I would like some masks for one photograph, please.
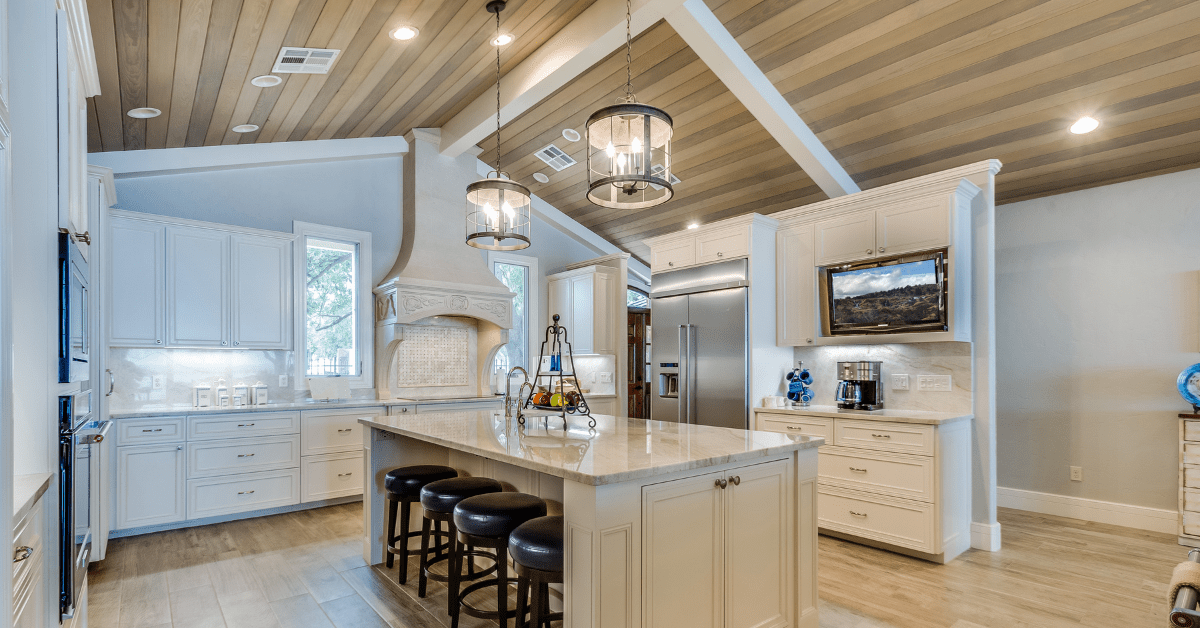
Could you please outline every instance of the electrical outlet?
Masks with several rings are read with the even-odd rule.
[[[613,372],[602,372],[598,375],[600,375],[600,379],[601,383],[613,383]]]
[[[288,375],[279,375],[279,386],[285,388],[287,387],[288,383]]]
[[[162,390],[164,387],[163,376],[159,375],[155,375],[152,379],[152,388],[155,390]]]
[[[931,391],[948,392],[952,390],[951,375],[918,375],[918,391]]]
[[[1076,466],[1070,466],[1070,481],[1083,482],[1083,474],[1082,467]]]
[[[893,374],[891,377],[891,386],[892,390],[909,390],[909,376],[906,374]]]
[[[588,376],[588,383],[589,383],[593,384],[597,382],[597,373],[595,372],[591,372]]]

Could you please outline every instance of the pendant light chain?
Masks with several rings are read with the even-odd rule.
[[[501,140],[500,136],[501,128],[501,98],[500,91],[501,69],[500,50],[501,46],[496,45],[496,124],[497,128],[496,135],[496,164],[495,169],[497,173],[497,177],[500,178]],[[500,31],[500,14],[498,10],[496,13],[496,40],[499,41]]]
[[[632,87],[631,70],[632,59],[631,50],[631,0],[627,0],[627,82],[625,87],[626,99],[626,103],[632,103],[637,101]]]

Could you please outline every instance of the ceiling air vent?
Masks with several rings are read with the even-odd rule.
[[[278,73],[327,74],[341,50],[285,47],[281,51],[272,72]]]
[[[654,164],[651,169],[651,174],[656,177],[661,177],[666,168],[661,164]],[[669,181],[672,186],[678,185],[681,181],[672,173],[669,177]],[[662,190],[661,186],[651,184],[651,187],[657,190]]]
[[[537,157],[556,171],[560,171],[578,163],[553,143],[534,153]]]

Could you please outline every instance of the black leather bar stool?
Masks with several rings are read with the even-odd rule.
[[[431,482],[421,489],[421,502],[423,509],[419,571],[419,597],[425,597],[429,579],[448,583],[451,576],[444,576],[430,572],[430,566],[442,561],[451,561],[456,536],[456,530],[453,519],[454,508],[462,500],[479,495],[502,492],[502,483],[489,478],[475,477],[459,477]],[[469,580],[476,580],[496,571],[495,565],[477,574],[474,571],[474,560],[468,562]],[[466,554],[471,557],[484,557],[495,561],[495,553],[475,551],[473,547],[467,547]],[[448,540],[430,549],[430,536],[443,537]],[[444,521],[447,531],[443,534],[440,529]],[[448,602],[447,611],[449,612],[453,602]]]
[[[561,584],[565,581],[563,575],[564,553],[564,520],[562,516],[548,516],[533,519],[517,527],[509,536],[509,550],[518,579],[517,615],[519,628],[528,612],[530,618],[528,628],[541,628],[549,622],[563,619],[563,613],[549,613],[549,584]]]
[[[386,526],[387,542],[384,553],[387,568],[393,567],[395,555],[399,555],[401,564],[398,570],[398,580],[400,584],[406,584],[409,554],[408,541],[420,534],[409,530],[411,510],[411,505],[420,501],[421,488],[434,481],[457,477],[458,473],[454,468],[441,465],[413,465],[394,469],[386,473],[384,483],[388,505],[388,512]],[[399,513],[400,534],[395,533],[398,509]],[[447,541],[452,540],[448,535]]]
[[[454,509],[454,522],[458,530],[457,537],[452,549],[453,553],[449,585],[451,628],[458,628],[460,614],[464,612],[474,617],[495,620],[504,628],[510,613],[508,609],[508,585],[514,581],[508,577],[508,546],[510,533],[520,525],[532,519],[546,515],[546,502],[535,496],[521,493],[505,492],[470,497],[459,502]],[[478,581],[460,590],[462,563],[464,553],[463,546],[494,548],[497,569],[496,577]],[[470,593],[490,586],[496,586],[497,611],[493,612],[480,610],[466,603],[466,598]]]

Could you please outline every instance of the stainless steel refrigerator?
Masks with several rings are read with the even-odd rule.
[[[749,427],[748,372],[748,280],[746,259],[732,261],[652,275],[651,291],[653,324],[652,346],[654,391],[650,419],[743,429]]]

